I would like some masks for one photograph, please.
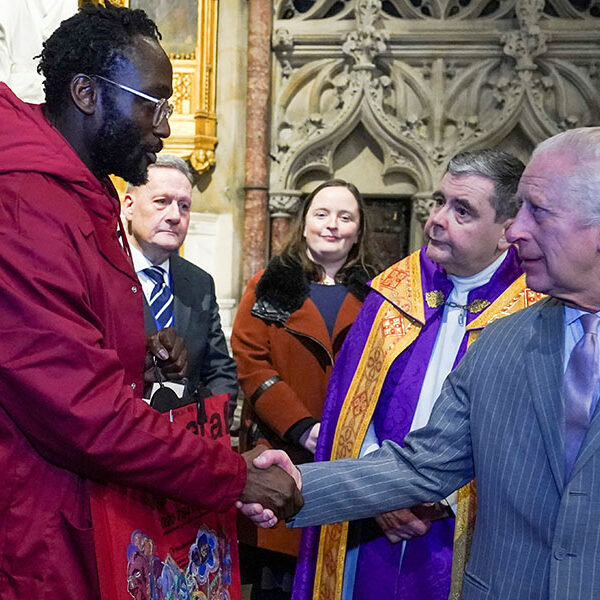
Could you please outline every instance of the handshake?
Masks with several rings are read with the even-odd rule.
[[[293,464],[285,452],[278,450],[269,450],[264,446],[258,446],[254,449],[242,454],[247,466],[247,481],[239,501],[236,502],[236,507],[259,527],[266,528],[272,527],[280,520],[286,520],[292,517],[302,508],[304,501],[300,491],[302,485],[300,472]]]

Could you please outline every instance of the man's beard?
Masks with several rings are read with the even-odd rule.
[[[155,147],[143,147],[139,129],[132,120],[121,115],[110,97],[106,95],[103,98],[103,106],[106,117],[94,140],[91,152],[91,157],[97,173],[115,174],[135,186],[144,185],[147,181],[149,160],[146,155],[147,152],[158,152],[162,145],[159,141]]]

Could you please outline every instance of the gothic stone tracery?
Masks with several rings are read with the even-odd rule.
[[[497,145],[526,158],[534,144],[566,128],[596,124],[600,113],[598,90],[600,74],[600,2],[557,0],[386,0],[318,0],[314,3],[282,0],[276,3],[272,41],[274,56],[270,190],[272,201],[271,212],[291,211],[300,188],[312,177],[330,177],[336,173],[336,153],[347,140],[362,130],[377,144],[381,179],[394,174],[412,187],[414,224],[426,219],[427,198],[442,175],[449,158],[459,151]]]

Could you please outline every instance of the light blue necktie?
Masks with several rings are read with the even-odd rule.
[[[149,302],[149,304],[155,319],[157,327],[159,330],[173,325],[173,296],[170,288],[165,281],[166,271],[162,268],[158,266],[151,266],[142,270],[155,284]]]
[[[565,402],[565,425],[566,477],[569,477],[590,424],[591,416],[591,410],[597,388],[599,376],[598,367],[599,354],[597,330],[600,319],[596,314],[585,314],[579,317],[584,330],[584,336],[577,342],[570,355],[564,377],[563,389]]]

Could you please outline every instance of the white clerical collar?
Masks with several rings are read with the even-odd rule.
[[[132,256],[132,259],[135,270],[138,274],[145,269],[149,267],[154,266],[154,263],[147,258],[139,249],[132,244],[130,244],[130,248]],[[165,270],[168,276],[170,269],[170,262],[168,257],[164,262],[155,266],[159,266]]]
[[[469,291],[482,286],[489,282],[492,277],[507,256],[508,250],[506,250],[492,263],[479,272],[470,276],[463,277],[452,275],[448,275],[448,277],[453,284],[456,291],[461,292]]]

